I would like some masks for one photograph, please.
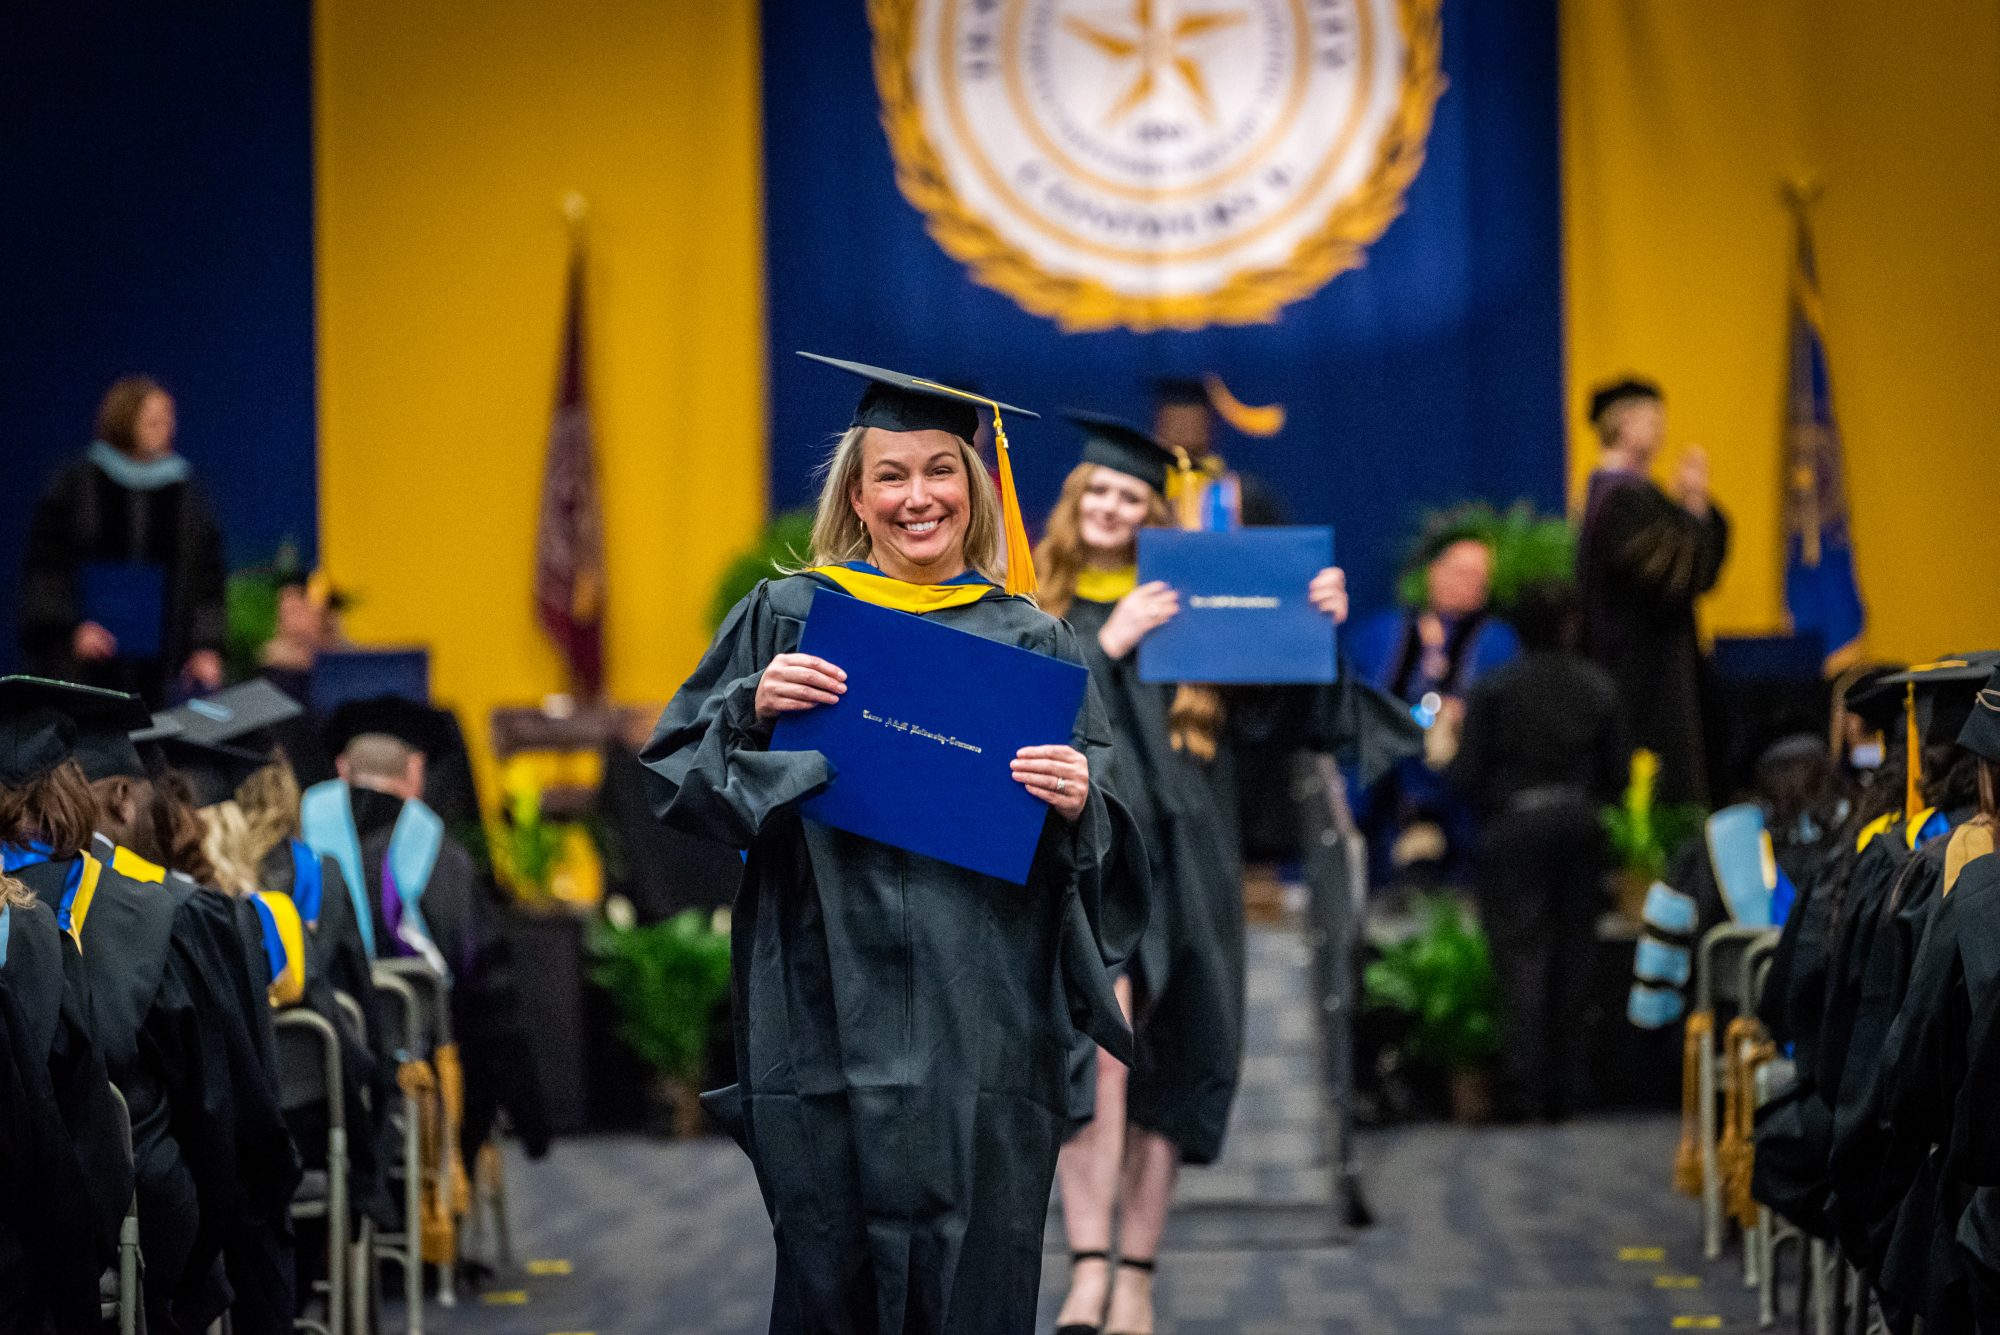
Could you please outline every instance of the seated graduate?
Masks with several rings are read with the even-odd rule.
[[[84,762],[103,815],[97,844],[112,862],[174,904],[191,932],[206,935],[207,1040],[221,1054],[216,1066],[229,1082],[231,1169],[227,1198],[213,1212],[223,1223],[224,1269],[233,1293],[229,1318],[233,1329],[277,1333],[289,1330],[296,1312],[294,1235],[288,1211],[302,1172],[279,1096],[271,1005],[295,1002],[303,983],[303,930],[288,900],[226,892],[204,847],[205,827],[197,808],[213,800],[256,761],[254,756],[178,736],[181,723],[204,717],[189,710],[155,718],[146,733],[157,767],[148,778],[131,773],[129,739],[84,727]],[[109,763],[123,741],[127,761]]]
[[[788,713],[842,706],[842,666],[796,652],[815,598],[848,595],[1079,665],[1085,659],[1069,627],[1035,607],[1033,561],[1016,507],[1001,500],[970,444],[980,422],[973,398],[957,390],[854,363],[832,362],[868,382],[824,475],[808,571],[757,585],[729,614],[701,662],[668,706],[641,757],[653,774],[659,815],[670,824],[749,850],[733,917],[734,1023],[739,1083],[708,1098],[752,1159],[774,1227],[778,1266],[770,1329],[787,1332],[1019,1332],[1033,1328],[1048,1196],[1070,1112],[1068,1057],[1083,1032],[1124,1061],[1133,1047],[1109,977],[1142,928],[1144,867],[1128,815],[1103,789],[1109,732],[1094,693],[1087,696],[1068,743],[1025,747],[1012,760],[1013,777],[1052,809],[1026,886],[1011,884],[803,819],[796,804],[838,780],[820,752],[768,750],[774,724]],[[1012,494],[1001,404],[993,407],[1004,497]],[[981,813],[939,808],[937,821],[978,822]],[[968,696],[1005,686],[967,681]]]
[[[433,754],[462,755],[456,727],[438,710],[390,695],[343,705],[327,722],[325,740],[341,777],[306,789],[301,802],[302,837],[315,852],[337,864],[344,884],[362,889],[355,921],[371,959],[421,958],[449,981],[455,1049],[446,1060],[463,1061],[464,1107],[461,1147],[469,1164],[503,1106],[531,1156],[547,1152],[548,1120],[522,1028],[516,984],[490,890],[470,854],[423,798]]]
[[[91,1034],[87,987],[73,939],[58,926],[55,912],[13,877],[0,872],[0,1178],[8,1187],[0,1196],[0,1330],[85,1335],[100,1331],[100,1280],[115,1258],[119,1226],[133,1189],[132,1166],[104,1063]],[[0,721],[0,789],[30,781],[40,761],[19,743],[32,740]],[[8,798],[0,796],[0,821],[13,828]]]
[[[1225,724],[1225,696],[1213,686],[1141,682],[1135,652],[1143,637],[1178,614],[1177,596],[1165,583],[1136,584],[1138,529],[1171,523],[1166,494],[1180,460],[1140,427],[1096,413],[1068,413],[1086,433],[1081,462],[1069,473],[1036,553],[1041,605],[1074,629],[1111,728],[1112,753],[1108,782],[1129,803],[1150,857],[1152,894],[1147,929],[1127,976],[1118,979],[1119,998],[1135,1016],[1137,1061],[1130,1071],[1106,1050],[1096,1048],[1090,1122],[1064,1147],[1059,1162],[1066,1233],[1072,1252],[1072,1283],[1057,1322],[1061,1331],[1141,1331],[1153,1328],[1151,1280],[1179,1163],[1207,1164],[1219,1157],[1241,1065],[1245,959],[1242,871],[1236,822],[1236,771]],[[1310,596],[1336,621],[1344,611],[1344,576],[1332,567],[1315,577]],[[1115,1213],[1120,1246],[1116,1283],[1108,1267]]]
[[[231,1025],[205,975],[223,974],[211,930],[169,897],[106,866],[90,853],[101,810],[77,757],[81,719],[117,736],[151,721],[137,697],[32,678],[0,678],[0,735],[10,759],[0,780],[0,847],[6,870],[24,884],[79,943],[91,1037],[130,1109],[142,1250],[147,1260],[146,1317],[150,1331],[201,1333],[228,1308],[232,1295],[221,1268],[222,1237],[235,1192],[235,1160],[230,1142],[234,1089],[224,1037]],[[105,1204],[121,1217],[129,1198]]]
[[[1878,688],[1905,692],[1917,755],[1912,758],[1908,820],[1874,835],[1871,850],[1879,856],[1856,865],[1879,868],[1868,882],[1851,886],[1847,921],[1843,926],[1839,971],[1829,976],[1829,1031],[1837,1022],[1841,1053],[1829,1164],[1829,1219],[1845,1255],[1873,1281],[1888,1305],[1916,1302],[1904,1252],[1896,1271],[1887,1269],[1902,1207],[1922,1167],[1920,1151],[1894,1141],[1883,1121],[1885,1040],[1906,995],[1917,949],[1940,899],[1953,832],[1978,812],[1979,758],[1956,744],[1982,682],[2000,659],[2000,654],[1975,654],[1924,664],[1884,679]]]

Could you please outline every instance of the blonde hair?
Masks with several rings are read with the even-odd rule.
[[[850,427],[839,438],[821,471],[822,482],[811,533],[810,567],[868,559],[872,540],[849,500],[859,484],[868,427]],[[970,510],[964,538],[964,558],[968,567],[997,586],[1005,582],[1000,543],[1002,528],[998,491],[970,442],[954,436],[967,477]]]
[[[1081,536],[1080,503],[1100,465],[1084,461],[1070,471],[1048,520],[1042,542],[1034,550],[1040,589],[1039,600],[1044,610],[1057,617],[1065,616],[1074,602],[1077,579],[1087,560]],[[1171,746],[1206,763],[1215,759],[1225,715],[1223,696],[1215,686],[1184,682],[1178,686],[1169,708],[1169,737]],[[1172,517],[1165,499],[1150,487],[1146,526],[1165,527]]]
[[[205,829],[202,846],[214,868],[219,887],[236,895],[262,889],[262,864],[272,851],[300,834],[300,789],[290,763],[281,755],[251,775],[238,789],[232,799],[202,810]]]
[[[26,885],[12,877],[0,872],[0,909],[15,907],[26,907],[36,902],[36,898]]]
[[[231,896],[240,897],[261,889],[257,860],[248,858],[248,823],[239,804],[234,799],[203,808],[199,812],[203,827],[202,849],[214,873],[213,886]]]

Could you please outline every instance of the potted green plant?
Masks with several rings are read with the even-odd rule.
[[[1665,875],[1669,858],[1680,845],[1700,831],[1707,814],[1695,804],[1658,804],[1655,793],[1659,769],[1658,756],[1643,748],[1632,754],[1627,788],[1620,804],[1604,807],[1600,815],[1614,859],[1614,897],[1619,912],[1636,922],[1640,919],[1650,886]]]
[[[700,1133],[703,1118],[698,1100],[709,1045],[730,987],[730,946],[728,934],[700,910],[690,909],[663,921],[644,926],[604,925],[594,933],[590,947],[593,980],[610,994],[618,1017],[617,1034],[655,1074],[650,1094],[656,1126],[683,1137]]]
[[[1484,542],[1494,553],[1490,593],[1492,610],[1505,617],[1523,588],[1541,581],[1570,579],[1574,577],[1576,536],[1567,519],[1538,513],[1530,502],[1522,499],[1502,511],[1485,502],[1470,502],[1424,512],[1407,550],[1397,588],[1398,599],[1408,609],[1426,606],[1429,559],[1453,542],[1467,538]]]
[[[1385,946],[1364,972],[1365,1003],[1369,1008],[1396,1013],[1404,1023],[1400,1051],[1409,1066],[1447,1079],[1454,1119],[1468,1124],[1485,1120],[1491,1107],[1490,1066],[1499,1049],[1497,989],[1486,938],[1471,915],[1453,895],[1439,894],[1418,900],[1416,907],[1420,925],[1413,934]]]

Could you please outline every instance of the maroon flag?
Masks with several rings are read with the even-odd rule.
[[[583,260],[580,246],[571,252],[557,398],[549,435],[537,530],[535,595],[539,620],[567,661],[573,692],[586,701],[598,698],[603,682],[602,616],[604,596],[604,561],[602,519],[596,479],[583,364]]]

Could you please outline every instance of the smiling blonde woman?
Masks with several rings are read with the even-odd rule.
[[[663,820],[748,851],[733,920],[737,1084],[706,1099],[751,1157],[773,1222],[778,1257],[773,1332],[1031,1332],[1041,1265],[1041,1233],[1059,1148],[1070,1122],[1067,1058],[1087,1037],[1129,1060],[1133,1049],[1109,977],[1137,938],[1144,899],[1142,858],[1125,812],[1103,789],[1106,724],[1088,699],[1066,744],[1026,747],[1012,761],[1013,777],[1052,809],[1027,885],[1015,885],[802,819],[795,807],[834,779],[822,754],[767,749],[774,722],[785,713],[840,707],[846,679],[840,666],[796,651],[816,593],[833,589],[989,639],[1080,664],[1075,636],[1029,598],[1033,572],[1005,473],[1000,498],[971,446],[980,418],[971,395],[871,367],[835,362],[868,385],[825,473],[809,569],[761,584],[734,608],[643,752]],[[937,822],[973,824],[983,815],[937,802]]]

